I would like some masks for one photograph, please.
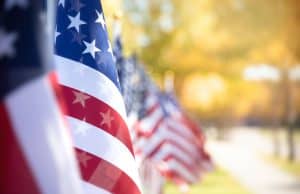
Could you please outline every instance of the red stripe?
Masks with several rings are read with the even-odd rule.
[[[166,170],[168,171],[164,170],[160,172],[162,173],[162,175],[171,180],[176,184],[178,185],[187,184],[192,184],[191,182],[183,178],[182,177],[178,172],[171,170],[173,171]]]
[[[190,155],[190,162],[189,164],[184,161],[184,160],[177,156],[172,154],[166,154],[166,156],[161,160],[166,161],[167,161],[171,159],[175,159],[175,160],[183,165],[187,169],[192,173],[196,173],[200,172],[200,158],[198,157],[195,158],[193,155]],[[184,148],[177,146],[179,145],[172,141],[165,141],[160,144],[160,147],[159,147],[147,157],[153,159],[154,155],[158,152],[161,146],[166,143],[170,143],[174,145],[177,148],[175,149],[180,149],[182,150]],[[159,162],[161,161],[157,161],[155,162]]]
[[[179,122],[181,122],[185,124],[190,130],[199,140],[201,143],[201,145],[203,145],[205,140],[205,137],[203,133],[201,128],[193,121],[188,117],[183,115],[182,116],[182,117]]]
[[[179,148],[184,152],[185,152],[191,156],[191,158],[198,158],[195,160],[200,161],[201,156],[202,154],[202,150],[198,145],[195,138],[188,137],[183,133],[176,129],[167,125],[165,126],[169,128],[164,130],[169,130],[177,134],[185,139],[188,144],[192,143],[191,146],[194,146],[195,149],[198,150],[199,154],[196,155],[192,153],[176,142],[175,142],[172,140],[165,137],[165,140],[162,139],[161,143],[155,147],[153,151],[147,156],[145,157],[152,157],[153,153],[154,154],[160,149],[161,145],[165,143],[165,142],[169,142],[173,144]],[[157,135],[155,134],[157,133],[153,132],[152,133],[140,135],[144,138],[152,138],[153,135]],[[142,149],[144,148],[136,148],[136,153],[139,154],[143,152]],[[158,123],[157,123],[156,127],[154,131],[156,131],[162,121]]]
[[[34,194],[40,193],[37,184],[36,184],[29,166],[24,155],[15,135],[6,110],[5,105],[1,103],[0,106],[0,128],[1,126],[0,135],[0,152],[2,156],[0,162],[0,193],[7,194],[27,193]]]
[[[207,161],[211,163],[212,162],[210,156],[205,150],[205,137],[200,127],[197,126],[195,122],[193,122],[190,118],[186,117],[184,117],[182,122],[184,122],[195,135],[195,136],[197,139],[197,144],[199,148],[200,146],[200,153],[202,158]]]
[[[192,182],[183,177],[178,171],[174,170],[167,170],[159,169],[162,175],[174,182],[174,183],[178,185],[187,184],[192,184],[195,182]],[[200,175],[196,177],[199,181],[201,179],[201,175]]]
[[[175,133],[180,136],[181,136],[189,142],[193,144],[196,149],[200,151],[199,152],[200,152],[202,145],[201,147],[198,141],[197,142],[197,137],[193,136],[195,137],[190,137],[188,136],[177,128],[175,128],[169,125],[167,125],[168,129],[174,133]],[[188,129],[187,127],[186,129]]]
[[[90,98],[85,101],[85,108],[79,103],[72,104],[75,97],[73,92],[80,92],[78,90],[65,86],[61,85],[64,96],[66,100],[67,112],[66,114],[70,116],[82,120],[84,117],[86,122],[99,128],[99,130],[103,130],[120,140],[123,144],[127,146],[127,147],[134,156],[128,128],[126,124],[118,112],[117,112],[108,105],[99,99],[98,99],[83,92],[82,93],[90,97]],[[106,113],[108,110],[113,119],[110,126],[106,124],[101,122],[102,118],[100,113]]]
[[[152,107],[148,107],[146,111],[145,117],[149,116],[151,114],[157,109],[161,106],[157,103],[155,103]]]
[[[157,152],[159,152],[162,146],[167,143],[168,144],[172,144],[174,147],[174,149],[179,149],[186,153],[190,158],[190,162],[189,164],[187,163],[182,159],[172,154],[166,154],[166,156],[161,160],[166,161],[167,161],[171,159],[175,159],[176,161],[180,163],[193,174],[196,176],[196,174],[199,173],[200,173],[201,167],[200,165],[201,159],[199,156],[196,156],[191,153],[176,142],[172,140],[163,140],[158,146],[154,148],[154,150],[148,155],[144,157],[147,158],[154,160],[154,158],[153,158]],[[142,150],[138,150],[137,153],[143,153],[142,148],[140,149]],[[154,161],[157,162],[162,162],[160,161]],[[197,173],[195,174],[193,173]]]
[[[199,156],[202,156],[204,147],[204,143],[200,138],[202,137],[200,137],[193,133],[193,132],[190,128],[190,127],[185,125],[185,123],[181,123],[186,126],[185,127],[184,129],[187,130],[191,131],[193,134],[193,136],[191,137],[187,135],[181,131],[177,128],[174,127],[167,124],[168,128],[179,135],[185,137],[185,139],[186,139],[190,142],[194,144],[196,149],[198,150],[199,154]],[[178,121],[173,121],[176,122],[180,122]],[[202,132],[198,133],[201,134],[201,133]]]
[[[96,156],[82,150],[76,148],[76,153],[80,166],[82,177],[84,180],[96,186],[104,189],[112,193],[123,194],[141,194],[138,188],[131,178],[121,170],[115,166],[108,162]]]
[[[137,122],[134,126],[134,128],[137,134],[137,138],[141,137],[145,137],[148,138],[152,136],[159,128],[162,123],[163,123],[164,119],[162,116],[155,124],[153,128],[148,131],[144,129],[141,127],[143,120]]]
[[[168,161],[173,159],[175,160],[187,169],[189,173],[196,177],[200,174],[200,166],[193,162],[192,164],[188,164],[180,158],[172,154],[170,154],[166,156],[163,159],[163,161],[168,162]]]

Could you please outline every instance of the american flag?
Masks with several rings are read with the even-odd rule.
[[[144,102],[144,110],[138,122],[136,123],[135,128],[137,134],[134,140],[134,146],[136,150],[137,156],[141,157],[141,160],[150,159],[154,162],[162,174],[176,183],[180,185],[180,187],[185,189],[188,184],[197,182],[201,175],[200,163],[201,159],[197,139],[191,130],[183,123],[179,122],[173,118],[173,112],[169,112],[166,107],[168,102],[162,93],[155,87],[153,83],[148,82],[148,94]]]
[[[157,163],[162,173],[174,180],[185,180],[182,182],[193,183],[198,180],[197,174],[199,171],[197,166],[198,158],[194,139],[191,133],[182,125],[173,121],[166,113],[160,100],[157,94],[153,93],[146,99],[147,112],[144,118],[140,120],[137,126],[138,134],[138,140],[136,146],[138,148],[137,153],[139,153],[145,158],[151,158],[156,163]]]
[[[81,187],[79,170],[77,166],[70,136],[67,130],[59,102],[57,97],[60,93],[56,80],[56,76],[51,58],[52,54],[52,50],[47,45],[49,38],[46,34],[45,5],[40,0],[5,0],[0,3],[0,111],[0,150],[2,154],[0,164],[0,193],[33,193],[58,194],[81,193]]]
[[[121,93],[111,45],[108,39],[107,31],[101,4],[99,0],[79,1],[81,0],[59,0],[57,7],[57,24],[55,33],[56,63],[58,67],[59,79],[67,104],[67,111],[66,116],[71,126],[76,151],[80,167],[85,190],[89,193],[112,193],[121,194],[130,193],[135,194],[140,193],[139,179],[130,137],[126,121],[126,111]]]
[[[113,54],[115,58],[116,62],[117,71],[120,83],[121,92],[123,96],[127,113],[129,110],[131,105],[130,97],[130,91],[132,90],[132,86],[130,83],[130,75],[133,70],[133,64],[128,61],[123,55],[123,48],[121,40],[121,25],[119,21],[118,20],[114,22],[113,45]]]
[[[137,58],[135,54],[131,55],[130,57],[126,58],[123,53],[123,47],[121,33],[121,24],[119,20],[116,20],[114,24],[114,28],[113,39],[114,37],[113,46],[113,53],[116,59],[117,69],[121,87],[122,94],[124,99],[127,113],[130,117],[138,108],[140,99],[144,89],[140,83],[142,78],[140,76],[139,69],[140,69],[137,63]]]

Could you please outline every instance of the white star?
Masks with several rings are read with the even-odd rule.
[[[55,34],[54,42],[56,45],[56,40],[57,38],[61,33],[57,31],[57,27],[56,25]]]
[[[21,8],[26,9],[28,5],[28,1],[26,0],[6,0],[5,3],[5,10],[9,10],[13,8],[15,6],[17,6]]]
[[[102,125],[106,124],[108,127],[109,129],[111,126],[111,121],[115,119],[112,117],[114,116],[110,115],[110,111],[109,109],[106,113],[100,112],[100,113],[102,117],[101,125]]]
[[[65,7],[65,0],[59,0],[58,4],[59,5],[57,6],[62,5],[62,7]]]
[[[86,121],[86,118],[83,118],[81,122],[78,122],[80,123],[76,126],[75,133],[75,134],[79,134],[85,136],[87,133],[88,129],[85,125]]]
[[[75,94],[75,98],[72,103],[73,104],[80,103],[84,108],[85,106],[85,101],[91,97],[80,92],[74,91],[73,92],[74,96]]]
[[[96,23],[100,23],[101,24],[103,29],[105,29],[105,23],[103,15],[103,13],[100,14],[96,9],[97,18],[95,22]]]
[[[17,33],[15,32],[9,33],[5,33],[1,28],[0,31],[0,58],[5,56],[9,57],[13,57],[15,54],[15,49],[13,45],[17,39],[18,37]]]
[[[90,43],[89,43],[85,41],[83,41],[86,47],[86,48],[83,52],[82,54],[89,53],[91,54],[93,58],[95,58],[95,54],[96,52],[100,52],[102,51],[98,48],[97,48],[95,44],[96,44],[96,40],[94,40]]]
[[[75,17],[69,16],[68,16],[71,21],[71,22],[68,27],[68,29],[72,28],[73,26],[77,31],[78,33],[79,31],[80,25],[86,24],[87,23],[81,20],[80,19],[80,11]]]

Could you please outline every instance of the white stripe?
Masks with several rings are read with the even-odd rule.
[[[143,191],[148,194],[157,194],[161,193],[164,183],[164,178],[153,162],[149,160],[146,160],[142,162],[139,168],[140,175],[142,180]]]
[[[155,109],[151,114],[140,121],[139,126],[140,124],[140,129],[144,132],[151,132],[154,128],[155,126],[158,122],[163,116],[163,113],[161,109],[159,108],[155,108]]]
[[[146,156],[152,152],[162,141],[167,140],[172,140],[178,143],[187,150],[194,154],[194,157],[197,157],[198,151],[197,153],[196,145],[192,144],[182,137],[168,130],[167,129],[164,125],[163,125],[159,127],[159,129],[149,138],[141,138],[136,142],[135,143],[135,147],[139,149],[143,150],[143,154],[147,155]],[[190,157],[193,158],[193,156]]]
[[[60,113],[56,100],[48,79],[39,78],[27,84],[26,85],[10,94],[5,100],[6,104],[18,141],[19,141],[28,161],[42,193],[49,194],[57,193],[58,194],[82,193],[80,176],[78,170],[70,137],[64,125],[63,117]]]
[[[172,159],[168,161],[163,165],[163,170],[168,171],[172,171],[177,173],[186,180],[187,180],[194,183],[195,182],[197,181],[197,177],[192,174],[191,172],[178,162],[174,159]]]
[[[102,130],[90,124],[74,118],[67,116],[66,117],[71,127],[75,146],[83,150],[99,157],[109,162],[120,169],[130,177],[137,185],[140,189],[140,182],[137,170],[137,165],[133,156],[126,146],[120,141],[116,138]],[[76,130],[79,127],[86,129],[86,134],[78,134]]]
[[[198,153],[196,148],[196,144],[194,144],[188,140],[178,134],[171,131],[167,129],[165,131],[164,129],[162,136],[163,136],[178,143],[179,144],[187,150],[189,150],[195,157]]]
[[[55,55],[55,60],[58,70],[59,82],[64,85],[81,91],[89,94],[98,99],[99,99],[107,104],[120,114],[124,121],[127,123],[125,107],[122,96],[115,84],[103,74],[87,66],[75,61],[62,57]]]
[[[82,186],[86,194],[111,194],[111,193],[99,187],[97,187],[93,185],[88,182],[84,181],[82,181]]]
[[[186,125],[182,124],[182,123],[171,118],[166,118],[168,119],[165,119],[166,124],[171,127],[184,134],[185,135],[189,138],[190,138],[194,139],[195,137],[195,136],[190,129],[187,128]]]
[[[152,94],[147,97],[146,98],[146,102],[145,106],[149,108],[153,107],[154,106],[158,103],[158,100],[156,96]]]
[[[167,156],[171,155],[175,156],[180,159],[181,159],[188,164],[192,165],[192,159],[186,153],[181,150],[176,148],[176,146],[172,146],[172,145],[166,142],[161,146],[159,150],[152,158],[153,159],[156,161],[161,161]]]

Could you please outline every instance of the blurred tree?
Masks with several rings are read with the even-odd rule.
[[[238,121],[249,118],[260,118],[266,122],[276,118],[282,120],[284,116],[284,107],[282,102],[275,107],[271,108],[272,92],[269,87],[259,84],[250,84],[244,81],[242,75],[244,68],[250,64],[265,63],[278,67],[291,66],[300,62],[300,24],[300,5],[297,0],[211,0],[190,0],[186,1],[176,0],[112,0],[104,2],[108,12],[112,13],[121,8],[120,3],[122,3],[123,15],[123,36],[126,54],[137,52],[142,62],[146,64],[148,69],[158,82],[162,83],[164,73],[171,68],[175,74],[175,88],[186,106],[204,119],[210,120],[219,118],[218,113],[228,112]],[[224,102],[212,101],[216,104],[209,106],[190,106],[192,98],[186,97],[187,85],[197,84],[189,87],[196,88],[200,81],[190,81],[195,73],[203,78],[211,73],[216,74],[226,83],[226,93],[219,95],[224,98]],[[294,101],[297,114],[299,111],[300,97],[296,95]],[[277,99],[283,99],[283,92],[277,92]],[[109,27],[111,21],[107,17]],[[299,91],[299,87],[294,89]]]

